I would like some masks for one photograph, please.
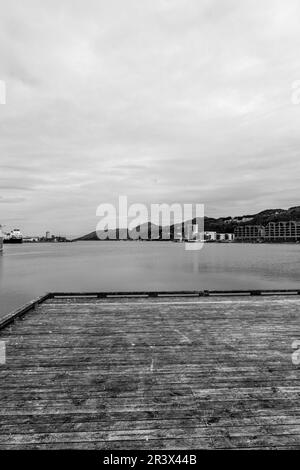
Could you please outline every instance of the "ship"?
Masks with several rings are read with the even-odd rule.
[[[8,244],[18,244],[23,243],[23,236],[19,229],[14,229],[9,233],[5,234],[3,239],[3,243]]]
[[[3,234],[1,224],[0,226],[0,254],[2,253],[3,249]]]

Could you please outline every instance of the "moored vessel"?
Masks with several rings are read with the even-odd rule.
[[[5,234],[3,239],[3,243],[16,244],[24,243],[23,242],[23,236],[19,229],[14,229],[9,233]]]
[[[0,224],[0,254],[2,253],[3,249],[3,236],[2,227]]]

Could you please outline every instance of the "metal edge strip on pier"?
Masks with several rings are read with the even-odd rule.
[[[261,295],[265,296],[270,295],[300,295],[300,289],[263,289],[257,290],[232,290],[228,291],[216,290],[190,291],[147,291],[121,292],[123,291],[115,292],[52,292],[50,297],[96,297],[100,298],[117,297],[198,297],[221,296],[256,296]]]
[[[8,314],[1,319],[0,320],[0,330],[16,320],[16,319],[20,318],[28,312],[35,308],[40,304],[52,297],[49,293],[35,299],[24,306],[21,307]]]
[[[221,296],[227,297],[230,296],[261,296],[300,295],[300,289],[269,289],[265,290],[238,290],[224,291],[220,290],[186,291],[154,291],[114,292],[51,292],[41,296],[16,310],[10,313],[0,320],[0,330],[12,323],[17,319],[20,318],[28,312],[34,309],[40,304],[51,298],[68,298],[72,297],[109,298],[147,298],[170,297],[198,297]]]

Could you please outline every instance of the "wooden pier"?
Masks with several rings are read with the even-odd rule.
[[[290,291],[181,292],[107,293],[54,293],[45,295],[0,321],[0,341],[6,344],[6,362],[0,366],[0,449],[192,449],[283,448],[300,449],[300,367],[292,359],[294,341],[300,341],[300,290]]]

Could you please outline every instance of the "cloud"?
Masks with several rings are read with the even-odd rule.
[[[25,198],[19,197],[1,197],[0,195],[0,204],[13,204],[22,202],[26,199]]]
[[[282,2],[278,0],[230,0],[223,2],[213,0],[130,0],[126,1],[28,0],[23,3],[13,0],[1,6],[0,29],[0,79],[6,80],[7,104],[0,107],[0,186],[2,201],[12,200],[16,220],[25,219],[23,230],[31,233],[49,230],[74,234],[94,229],[96,208],[100,202],[115,202],[119,194],[127,194],[133,202],[161,202],[176,201],[205,203],[207,215],[250,213],[266,208],[298,204],[296,190],[299,185],[299,142],[300,106],[292,105],[291,84],[299,78],[299,58],[300,34],[298,24],[300,6],[297,0]],[[2,204],[1,219],[11,221],[12,209]]]

